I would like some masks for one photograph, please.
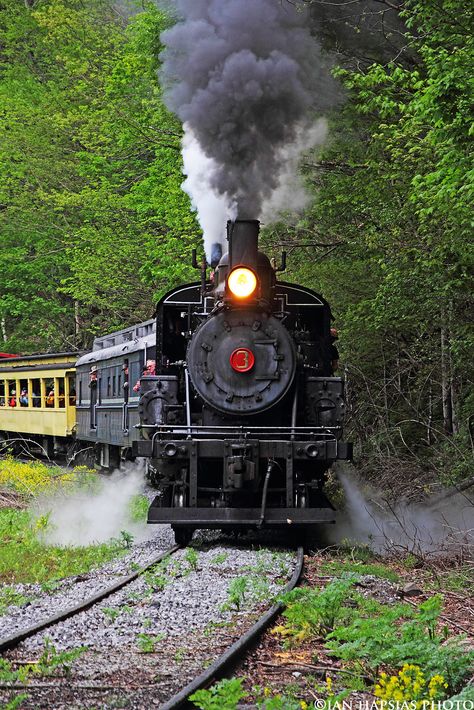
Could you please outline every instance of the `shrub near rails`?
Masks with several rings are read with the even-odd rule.
[[[90,480],[94,473],[85,467],[81,466],[69,471],[64,470],[58,467],[50,466],[38,461],[27,463],[16,461],[12,456],[8,456],[0,461],[0,487],[28,497],[44,493],[65,484],[75,483],[80,484]]]

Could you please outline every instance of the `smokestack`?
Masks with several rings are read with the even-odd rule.
[[[230,221],[227,222],[227,231],[229,246],[229,258],[230,270],[241,263],[257,271],[258,247],[258,239],[260,224],[259,220],[242,220]]]
[[[219,243],[213,243],[211,247],[211,251],[210,264],[212,268],[216,268],[222,256],[222,245]]]

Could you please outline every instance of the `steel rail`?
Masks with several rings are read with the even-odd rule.
[[[281,612],[285,607],[284,603],[278,602],[263,614],[253,626],[249,629],[236,641],[203,672],[165,703],[160,706],[159,710],[177,710],[185,706],[188,702],[188,697],[201,688],[207,686],[224,675],[226,670],[239,659],[248,648],[254,643]],[[297,552],[298,556],[296,567],[290,580],[283,590],[285,593],[292,590],[297,584],[301,576],[304,563],[304,548],[299,547]]]
[[[174,544],[172,547],[156,555],[145,565],[135,572],[122,578],[118,581],[101,591],[91,596],[78,604],[69,607],[58,613],[7,637],[0,639],[0,653],[16,647],[19,643],[45,629],[71,617],[91,607],[100,601],[126,586],[136,579],[153,566],[174,553],[183,546]]]

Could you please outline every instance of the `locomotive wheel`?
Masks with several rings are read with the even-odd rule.
[[[194,532],[192,528],[184,527],[173,527],[173,530],[176,544],[186,546],[189,544],[193,536],[193,532]]]

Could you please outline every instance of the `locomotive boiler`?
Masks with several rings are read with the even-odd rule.
[[[141,439],[133,443],[133,455],[147,457],[149,476],[158,492],[147,514],[149,523],[172,523],[177,541],[188,542],[196,528],[252,528],[266,526],[309,526],[334,520],[334,511],[324,491],[326,472],[335,460],[351,458],[351,445],[341,440],[344,409],[343,380],[333,374],[331,362],[331,310],[324,298],[306,287],[277,280],[277,272],[266,255],[258,249],[259,221],[239,220],[227,224],[228,251],[215,263],[211,280],[207,280],[204,263],[201,281],[173,289],[157,305],[156,374],[141,378],[139,408]]]

